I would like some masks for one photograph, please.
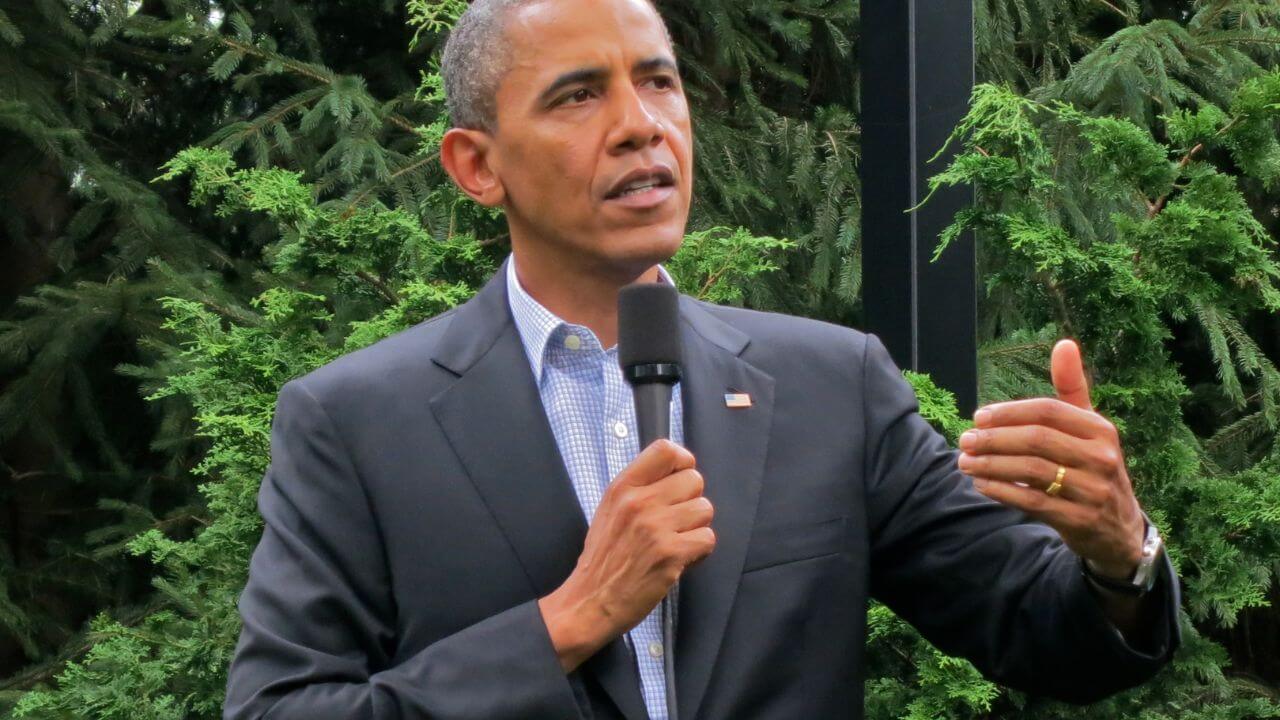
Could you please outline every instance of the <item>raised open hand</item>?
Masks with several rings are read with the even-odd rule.
[[[1093,409],[1078,344],[1068,339],[1056,344],[1051,357],[1051,376],[1058,398],[1039,398],[991,404],[975,412],[975,428],[960,437],[959,469],[974,478],[975,487],[987,497],[1019,509],[1055,528],[1075,553],[1091,561],[1097,572],[1119,579],[1131,576],[1141,557],[1144,523],[1125,465],[1119,436],[1114,425]]]

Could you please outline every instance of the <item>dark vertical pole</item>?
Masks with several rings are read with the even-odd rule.
[[[906,214],[928,194],[927,179],[946,167],[950,155],[928,163],[966,111],[974,80],[973,4],[962,0],[861,0],[861,93],[863,220],[863,294],[868,330],[882,338],[895,361],[902,367],[928,373],[937,384],[955,393],[962,413],[970,414],[977,404],[975,250],[971,234],[959,239],[936,263],[930,261],[941,232],[959,210],[972,202],[972,190],[961,188],[940,190],[923,209]]]

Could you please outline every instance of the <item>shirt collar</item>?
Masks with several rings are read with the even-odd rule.
[[[508,257],[506,272],[509,307],[520,336],[536,382],[541,382],[542,372],[547,345],[552,337],[560,327],[568,324],[533,298],[521,285],[517,275],[514,254]],[[674,280],[663,266],[659,264],[658,271],[661,281],[674,286]],[[583,328],[584,332],[590,333],[590,329]]]

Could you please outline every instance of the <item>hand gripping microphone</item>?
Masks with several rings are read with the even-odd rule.
[[[673,387],[681,378],[681,348],[678,321],[678,295],[674,287],[665,283],[638,283],[622,288],[619,294],[618,317],[618,357],[625,379],[632,386],[641,451],[656,440],[670,438],[670,408]],[[669,592],[662,602],[663,642],[666,649],[663,654],[668,720],[677,720],[674,657],[673,593]]]

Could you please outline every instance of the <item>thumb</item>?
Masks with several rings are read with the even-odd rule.
[[[655,441],[641,451],[630,465],[624,468],[614,480],[614,484],[642,486],[651,484],[681,470],[692,468],[696,466],[695,458],[690,451],[667,439],[660,439]]]
[[[1080,349],[1074,340],[1060,340],[1053,349],[1051,359],[1051,379],[1059,399],[1072,405],[1088,410],[1092,409],[1088,385],[1084,370]]]

